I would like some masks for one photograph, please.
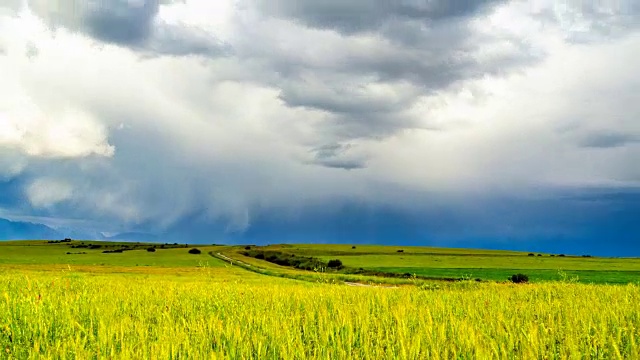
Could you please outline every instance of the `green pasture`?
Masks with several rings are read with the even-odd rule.
[[[609,283],[616,284],[640,282],[640,258],[611,258],[589,257],[554,254],[507,251],[422,247],[342,245],[270,245],[262,249],[315,257],[325,261],[339,259],[349,269],[362,269],[390,273],[413,275],[434,278],[464,278],[497,281],[503,281],[517,273],[525,273],[532,282],[560,280],[572,280],[587,283]]]
[[[147,252],[144,246],[137,250],[125,251],[121,253],[103,253],[104,250],[112,250],[126,243],[89,242],[93,244],[101,244],[106,247],[98,249],[74,248],[67,244],[50,244],[40,241],[32,242],[16,242],[0,243],[0,264],[17,265],[21,264],[40,265],[65,264],[71,265],[110,266],[121,266],[132,267],[139,266],[172,267],[217,266],[224,266],[224,263],[206,254],[216,247],[210,246],[195,246],[203,252],[199,255],[188,254],[190,247],[163,249],[157,247],[155,252]],[[73,242],[72,244],[78,244],[81,242]]]

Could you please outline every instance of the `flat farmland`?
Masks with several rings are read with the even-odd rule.
[[[528,275],[531,281],[572,280],[590,283],[631,283],[640,281],[640,258],[609,258],[574,256],[569,255],[507,251],[418,247],[407,247],[328,245],[273,245],[264,248],[271,250],[318,258],[324,261],[338,259],[347,267],[354,269],[361,269],[400,274],[407,274],[438,278],[466,278],[499,281],[503,281],[513,274],[522,273]]]

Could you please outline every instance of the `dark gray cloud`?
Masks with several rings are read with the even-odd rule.
[[[361,169],[366,167],[366,159],[362,157],[355,157],[348,152],[354,147],[350,144],[344,144],[332,143],[334,144],[329,144],[318,147],[312,150],[314,154],[314,164],[330,168],[349,170]]]
[[[44,20],[53,28],[61,27],[84,33],[98,41],[105,43],[128,47],[142,53],[147,56],[160,55],[189,55],[218,56],[228,53],[228,49],[216,36],[199,29],[179,24],[165,24],[157,18],[161,4],[175,2],[172,0],[108,0],[104,1],[90,0],[61,2],[57,4],[47,0],[29,0],[28,3],[31,11]],[[17,11],[19,7],[12,3],[10,7]]]
[[[627,144],[640,142],[640,137],[630,133],[602,132],[595,132],[587,135],[581,140],[580,145],[584,147],[601,148],[611,148],[623,146],[627,145]]]
[[[88,32],[97,39],[111,43],[130,45],[141,45],[152,35],[153,29],[153,23],[159,9],[159,4],[158,0],[112,0],[108,1],[88,1],[86,11],[83,17],[83,23]]]
[[[376,0],[354,0],[350,1],[334,0],[321,1],[309,0],[259,0],[258,3],[262,11],[270,15],[295,19],[309,26],[318,28],[333,29],[348,34],[378,29],[390,21],[410,21],[414,20],[425,22],[444,20],[472,15],[495,3],[505,2],[498,0],[402,0],[398,1]]]
[[[318,110],[328,115],[325,127],[319,130],[338,141],[366,138],[384,138],[411,128],[430,129],[435,127],[426,118],[408,112],[423,98],[445,90],[461,81],[509,72],[516,67],[531,64],[540,59],[531,52],[530,45],[520,39],[502,34],[498,36],[480,31],[473,20],[505,1],[325,1],[258,1],[259,9],[266,15],[291,21],[310,30],[334,30],[340,38],[332,44],[309,42],[302,47],[298,44],[287,45],[287,38],[280,38],[265,29],[255,30],[255,43],[246,51],[248,56],[257,57],[268,64],[269,69],[279,75],[272,83],[281,90],[281,99],[289,106]],[[509,50],[486,56],[480,54],[496,44],[509,43]],[[331,35],[324,38],[331,42]]]

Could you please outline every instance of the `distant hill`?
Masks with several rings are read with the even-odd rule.
[[[12,221],[4,219],[0,219],[0,240],[12,240],[35,239],[49,240],[52,239],[59,239],[64,237],[61,233],[45,225],[26,222],[22,222]]]
[[[67,238],[87,240],[127,241],[132,242],[158,242],[161,238],[152,234],[140,232],[127,232],[107,237],[98,232],[92,232],[64,227],[55,229],[45,225],[31,222],[13,221],[0,218],[0,240],[55,240]]]

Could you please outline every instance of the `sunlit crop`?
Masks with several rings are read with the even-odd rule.
[[[552,283],[530,285],[476,284],[431,290],[413,287],[383,288],[314,284],[264,277],[259,281],[244,281],[239,278],[225,279],[223,270],[213,274],[195,274],[185,278],[142,275],[39,274],[17,273],[0,275],[0,358],[18,359],[41,358],[89,359],[93,358],[172,359],[230,358],[245,359],[345,359],[390,359],[490,359],[634,358],[640,354],[640,288],[636,285],[610,286]]]

